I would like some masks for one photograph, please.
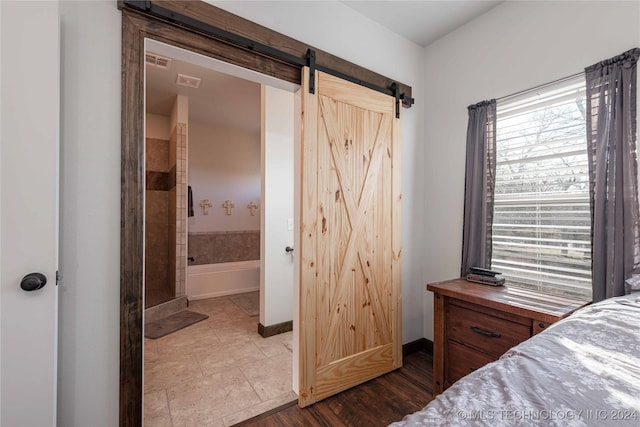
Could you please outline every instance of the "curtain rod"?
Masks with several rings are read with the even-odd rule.
[[[519,91],[502,97],[496,98],[496,102],[503,102],[508,99],[516,97],[525,93],[544,88],[555,84],[575,78],[579,76],[584,75],[584,71],[581,72],[546,83],[542,85],[537,86],[524,90]]]

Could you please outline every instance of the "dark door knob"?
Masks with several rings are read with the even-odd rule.
[[[289,253],[293,252],[294,250],[291,246],[287,246],[285,249],[286,252]]]
[[[47,281],[46,276],[40,273],[32,273],[25,276],[22,280],[20,284],[21,289],[25,291],[32,291],[37,290],[42,288],[46,285]]]

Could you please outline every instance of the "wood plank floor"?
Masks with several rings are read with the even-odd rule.
[[[297,403],[284,406],[245,421],[236,425],[245,427],[315,426],[329,426],[333,427],[352,426],[385,426],[392,422],[401,420],[404,416],[423,408],[432,398],[432,356],[423,350],[404,357],[404,366],[400,369],[329,398],[303,409],[298,408]]]

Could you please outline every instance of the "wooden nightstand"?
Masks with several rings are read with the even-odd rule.
[[[434,350],[433,359],[434,397],[462,377],[488,363],[497,359],[507,350],[541,331],[551,324],[567,316],[589,302],[574,300],[560,297],[537,294],[527,290],[504,286],[496,287],[468,282],[462,278],[427,285],[427,290],[434,292]]]

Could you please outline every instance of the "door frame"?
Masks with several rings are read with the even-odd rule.
[[[239,45],[219,35],[208,33],[157,17],[136,5],[140,2],[119,1],[118,6],[122,12],[122,60],[121,161],[120,331],[120,394],[119,398],[120,426],[140,426],[143,418],[143,329],[144,215],[145,167],[144,160],[144,60],[145,39],[151,39],[179,47],[293,83],[301,84],[301,64],[293,61],[287,62],[278,57],[256,52],[249,47]],[[293,58],[304,59],[310,46],[203,2],[163,2],[162,7],[201,23],[253,40],[262,45],[285,51]],[[392,88],[393,80],[316,49],[316,64],[336,71],[382,88]],[[411,106],[411,86],[397,84],[404,96],[402,103],[406,108]],[[148,5],[158,2],[142,2]]]

